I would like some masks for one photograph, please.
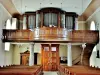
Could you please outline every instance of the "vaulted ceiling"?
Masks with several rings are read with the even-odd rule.
[[[84,17],[83,21],[84,20],[86,20],[99,6],[100,8],[100,0],[0,0],[0,4],[1,2],[5,8],[12,14],[16,13],[20,13],[21,14],[28,11],[35,11],[41,9],[39,8],[50,7],[55,7],[60,8],[66,11],[67,12],[76,12],[79,16],[79,20],[82,20],[81,18]]]
[[[23,13],[27,11],[35,11],[41,9],[39,8],[51,7],[55,7],[60,8],[68,12],[75,12],[80,15],[87,7],[90,3],[92,1],[90,0],[12,0],[12,1],[17,9],[20,13]]]
[[[19,13],[16,9],[14,5],[11,0],[0,0],[0,3],[5,7],[8,12],[12,15],[16,13]]]

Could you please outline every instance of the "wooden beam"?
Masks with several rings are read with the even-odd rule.
[[[16,14],[20,14],[15,7],[12,1],[13,0],[0,0],[0,2],[8,12],[12,15]]]
[[[100,6],[100,0],[92,0],[92,1],[87,8],[84,13],[80,16],[78,18],[79,21],[85,21],[97,10]]]

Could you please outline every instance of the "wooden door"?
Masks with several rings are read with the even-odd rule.
[[[52,66],[52,69],[50,70],[55,71],[57,70],[57,66],[58,66],[60,61],[59,58],[59,44],[51,44],[51,56],[52,64],[51,62]]]
[[[43,70],[46,71],[56,71],[57,69],[58,64],[59,66],[59,45],[57,44],[50,44],[52,45],[47,44],[43,44],[41,45],[42,47],[42,60]]]

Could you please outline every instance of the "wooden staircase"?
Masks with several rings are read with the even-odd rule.
[[[76,57],[77,58],[72,61],[73,65],[89,65],[89,60],[92,53],[93,49],[95,45],[96,44],[86,44],[86,48],[84,50],[83,59],[82,60],[83,64],[81,64],[81,54],[80,54]]]

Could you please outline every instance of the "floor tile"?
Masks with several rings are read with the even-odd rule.
[[[48,71],[44,71],[44,75],[57,75],[57,72]]]

